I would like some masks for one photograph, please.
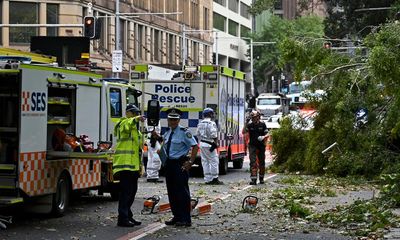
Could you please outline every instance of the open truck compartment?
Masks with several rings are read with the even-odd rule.
[[[15,201],[15,198],[18,197],[17,185],[18,177],[18,152],[20,132],[20,98],[21,100],[20,91],[20,72],[17,70],[6,70],[0,69],[0,187],[1,195],[5,197],[1,201]]]

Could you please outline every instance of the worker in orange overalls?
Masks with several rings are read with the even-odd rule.
[[[258,176],[260,184],[264,184],[265,164],[265,147],[264,140],[268,135],[268,130],[264,122],[260,121],[261,115],[258,111],[254,110],[250,114],[251,121],[248,120],[246,123],[242,133],[247,134],[248,132],[249,138],[249,143],[248,145],[250,162],[251,174],[250,176],[251,180],[250,185],[257,185],[257,174]]]

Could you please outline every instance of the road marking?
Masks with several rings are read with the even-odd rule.
[[[119,238],[116,240],[137,240],[142,238],[150,234],[162,229],[166,227],[165,223],[156,222],[148,225],[147,226],[130,233],[126,234],[126,235]],[[198,204],[200,205],[206,203],[210,205],[213,205],[216,201],[217,200],[224,200],[232,196],[231,194],[227,194],[227,195],[221,197],[217,197],[214,202],[208,203],[206,201]],[[240,192],[244,191],[256,185],[249,185],[238,191]],[[273,174],[267,177],[266,176],[266,180],[270,179],[276,176],[277,176],[277,174]]]
[[[163,223],[157,222],[153,223],[152,223],[143,228],[139,229],[136,231],[129,233],[128,234],[117,239],[118,240],[137,240],[142,238],[150,234],[166,227],[167,226]]]

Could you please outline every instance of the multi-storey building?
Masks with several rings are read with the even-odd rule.
[[[310,14],[317,15],[322,17],[326,17],[326,7],[324,1],[320,0],[313,0],[306,2],[301,2],[297,0],[278,0],[275,4],[273,11],[265,11],[261,14],[257,15],[255,18],[255,27],[254,32],[260,32],[265,24],[268,24],[269,19],[272,14],[280,17],[286,19],[293,19],[301,15],[306,15]]]
[[[212,60],[213,32],[203,31],[194,32],[189,30],[212,30],[213,17],[212,13],[213,5],[211,0],[120,0],[120,47],[123,51],[125,67],[130,63],[141,63],[164,64],[182,66],[183,52],[187,53],[186,57],[188,65],[199,64],[211,64]],[[4,25],[0,29],[0,46],[29,50],[31,36],[82,36],[83,32],[82,27],[44,26],[36,27],[7,27],[7,24],[82,24],[83,18],[89,14],[88,3],[92,2],[92,15],[102,19],[101,35],[99,40],[91,40],[91,60],[98,62],[98,64],[109,68],[111,64],[111,54],[115,47],[116,5],[115,0],[97,0],[93,1],[73,0],[69,1],[57,0],[0,0],[0,10],[1,14],[0,23]],[[181,14],[163,15],[156,15],[152,13],[181,12]],[[124,15],[124,13],[141,13],[138,15]],[[185,38],[186,44],[182,44]],[[183,33],[185,28],[185,37]]]
[[[213,23],[216,36],[216,44],[214,44],[214,54],[213,59],[218,60],[218,64],[246,72],[250,72],[251,63],[248,54],[249,45],[246,39],[252,30],[252,17],[248,11],[252,3],[252,0],[214,0],[213,9]]]

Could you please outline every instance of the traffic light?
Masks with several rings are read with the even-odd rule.
[[[96,35],[96,21],[95,17],[91,16],[88,16],[84,17],[84,36],[90,38],[90,39],[94,39]]]
[[[323,48],[327,49],[331,49],[332,47],[332,43],[330,42],[324,42],[323,44]]]

